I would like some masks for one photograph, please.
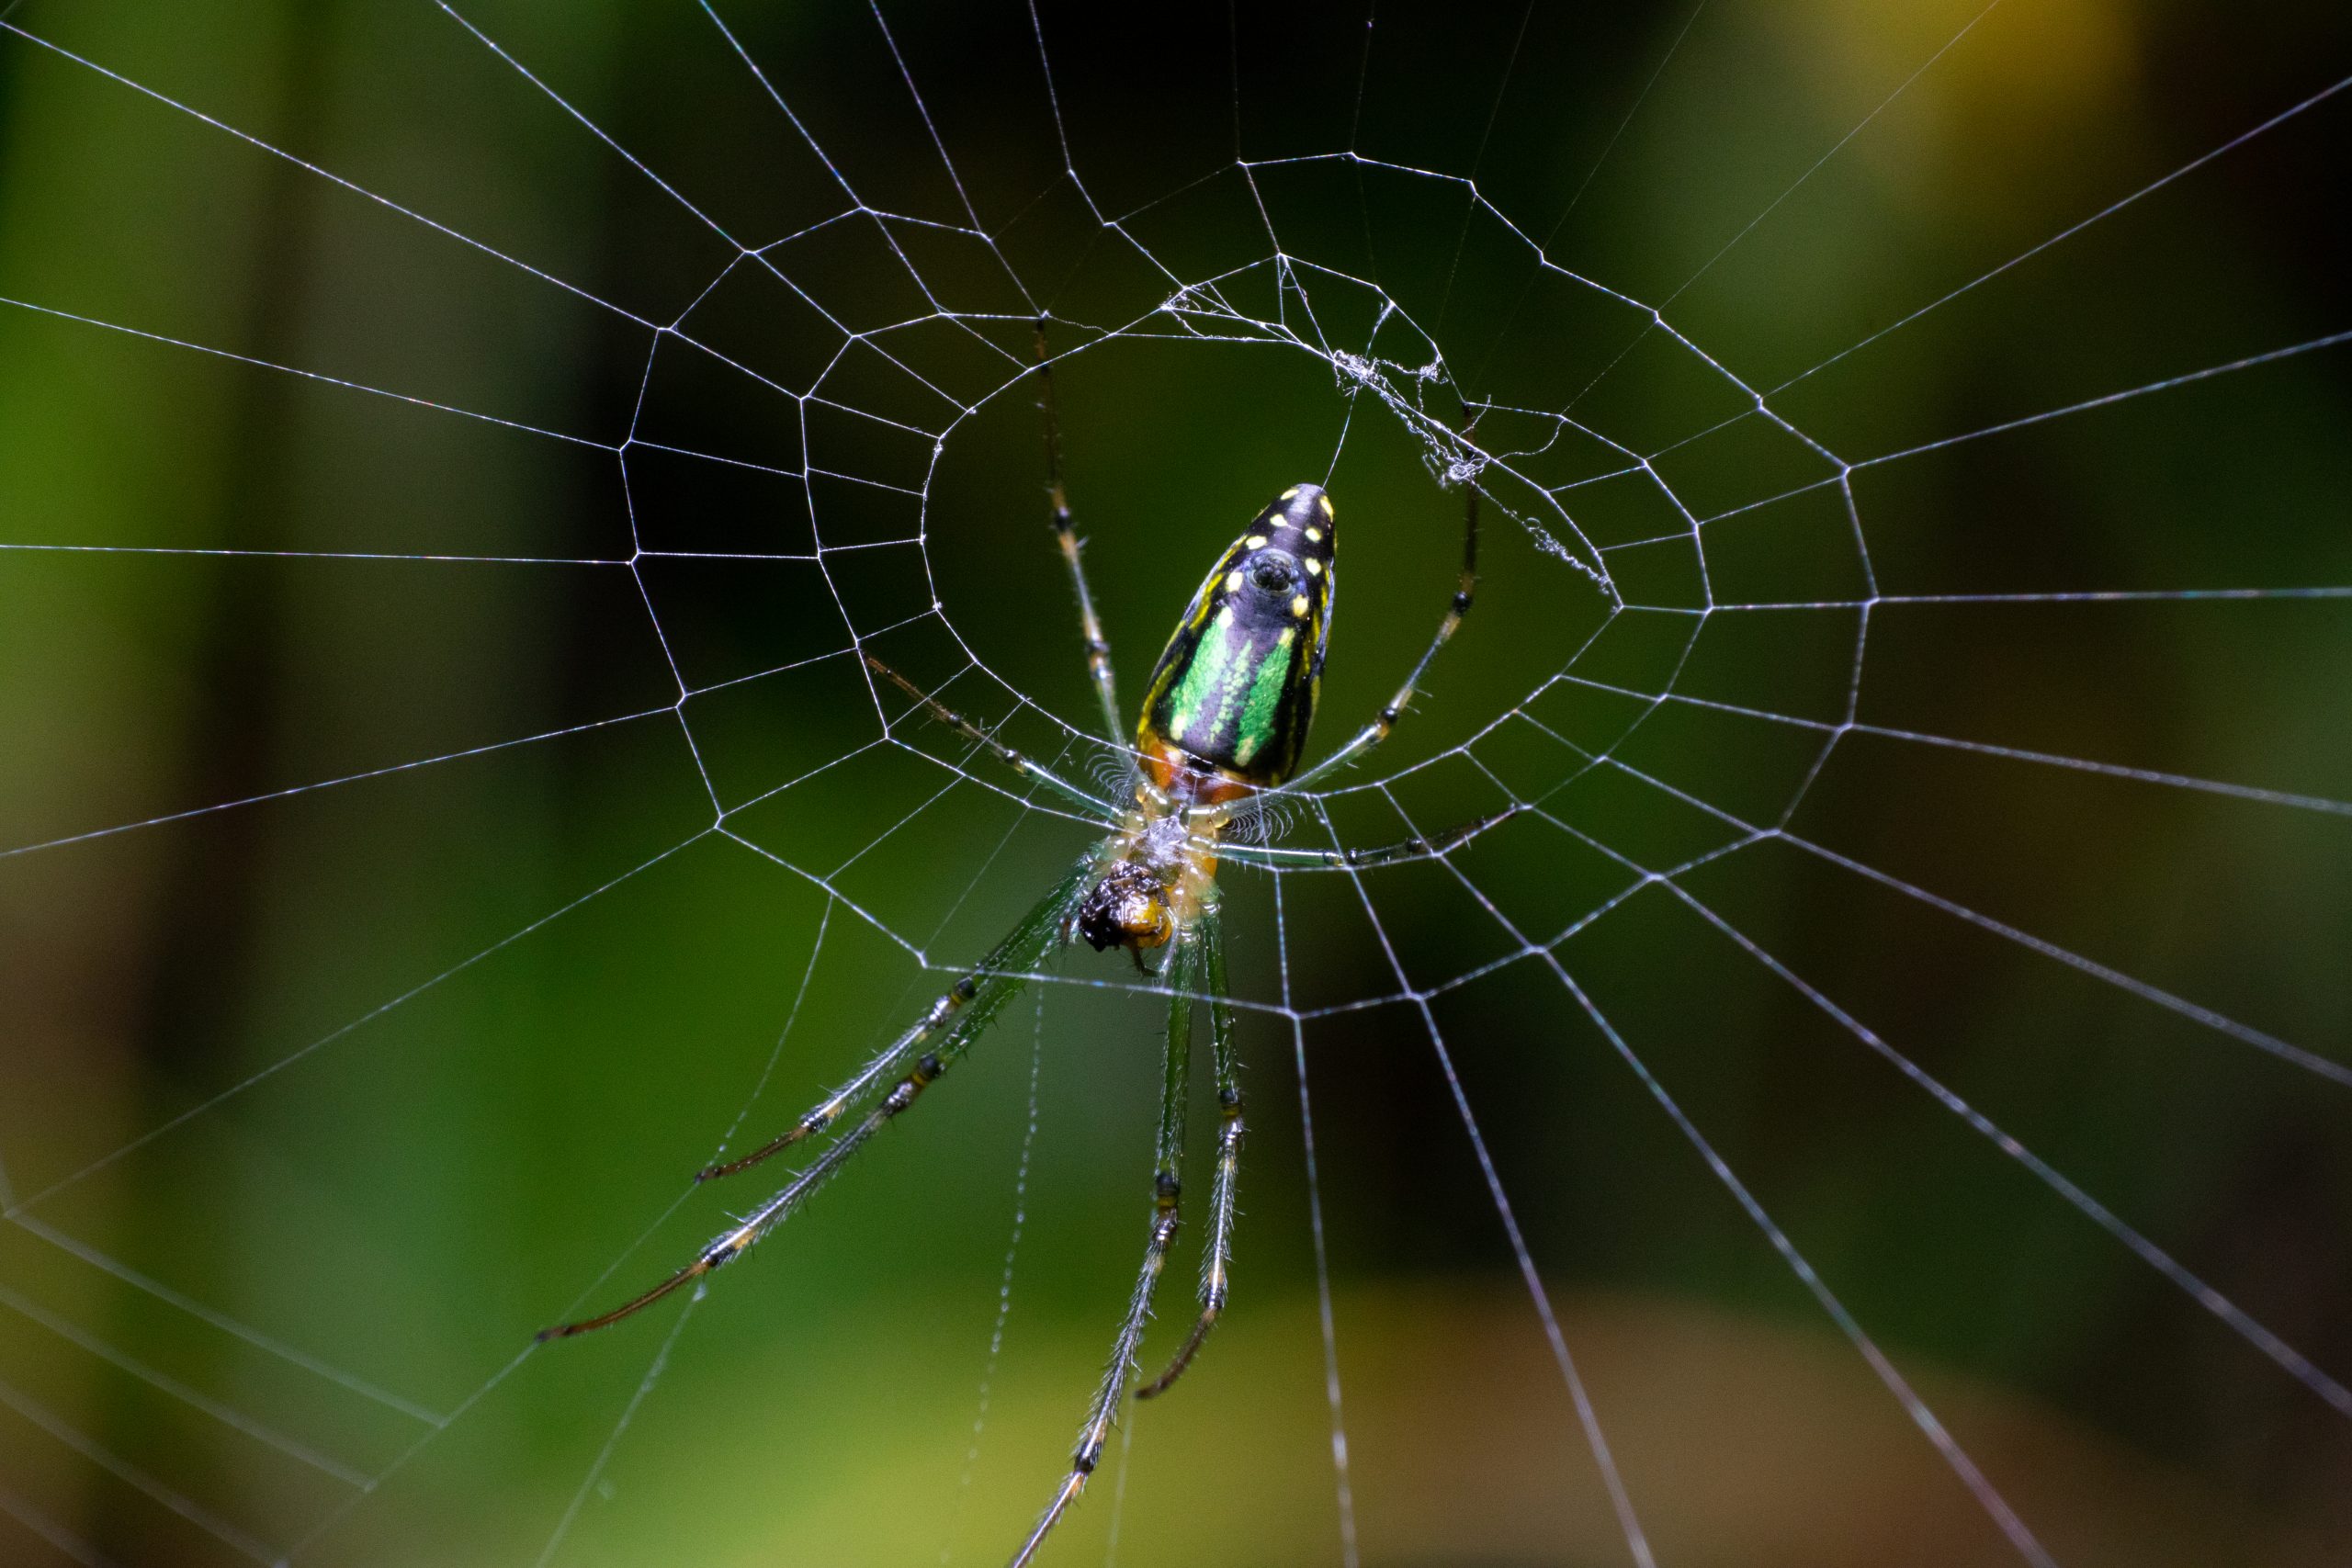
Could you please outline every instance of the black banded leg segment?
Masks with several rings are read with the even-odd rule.
[[[1092,870],[1090,860],[1072,869],[974,969],[939,996],[914,1024],[867,1061],[855,1075],[810,1109],[783,1134],[746,1155],[703,1168],[695,1177],[698,1182],[740,1173],[812,1136],[827,1131],[843,1113],[868,1097],[878,1084],[899,1072],[945,1030],[969,1018],[970,1028],[983,1027],[1022,983],[1019,977],[1002,972],[1034,970],[1056,948],[1065,908],[1081,891]],[[966,1013],[977,1006],[977,1018]]]
[[[876,1132],[913,1103],[923,1089],[944,1073],[951,1060],[928,1051],[859,1123],[842,1135],[783,1190],[704,1248],[691,1263],[638,1298],[596,1317],[539,1332],[538,1340],[574,1336],[617,1322],[739,1258],[793,1213],[827,1180]]]
[[[650,1290],[603,1314],[541,1331],[538,1340],[570,1337],[619,1322],[739,1257],[792,1213],[865,1145],[964,1055],[1028,978],[1067,939],[1072,915],[1091,874],[1091,860],[1082,861],[1037,903],[1004,940],[928,1010],[917,1023],[866,1063],[854,1077],[769,1145],[740,1159],[705,1168],[696,1180],[748,1168],[830,1127],[848,1110],[897,1074],[897,1081],[858,1123],[839,1136],[781,1190],[700,1251],[694,1260]]]
[[[1163,969],[1170,995],[1151,1219],[1145,1255],[1127,1309],[1072,1455],[1070,1469],[1009,1567],[1024,1568],[1094,1472],[1118,1418],[1159,1280],[1179,1225],[1193,994],[1204,988],[1208,973],[1199,923],[1177,934],[1174,952]]]
[[[1220,1118],[1210,1209],[1209,1233],[1204,1245],[1199,1294],[1201,1309],[1191,1333],[1163,1373],[1136,1391],[1136,1398],[1151,1398],[1166,1391],[1187,1369],[1222,1313],[1227,1299],[1238,1160],[1245,1135],[1243,1100],[1238,1085],[1234,1012],[1227,999],[1220,915],[1213,907],[1202,915],[1195,929],[1203,950],[1203,976],[1210,1004],[1212,1051]]]
[[[1043,413],[1049,500],[1049,522],[1073,582],[1089,672],[1102,708],[1108,739],[1115,744],[1125,744],[1110,649],[1090,592],[1063,477],[1057,407],[1045,317],[1035,322],[1035,369],[1041,389],[1039,406]]]
[[[1288,781],[1283,787],[1288,791],[1303,788],[1345,765],[1387,739],[1436,656],[1456,632],[1473,605],[1477,580],[1477,547],[1479,518],[1479,493],[1474,479],[1464,482],[1465,501],[1463,558],[1455,592],[1436,632],[1408,677],[1376,716],[1326,760]]]
[[[738,1174],[812,1136],[825,1132],[852,1106],[866,1098],[875,1086],[903,1066],[909,1056],[920,1051],[977,997],[983,977],[977,972],[960,978],[950,990],[941,995],[916,1023],[867,1062],[857,1073],[768,1144],[734,1159],[712,1164],[695,1173],[698,1182]]]
[[[1108,821],[1118,818],[1120,811],[1078,785],[1059,777],[1023,753],[1002,741],[915,684],[912,681],[869,652],[862,655],[867,667],[919,703],[937,720],[946,724],[982,747],[1016,772],[1049,788]]]

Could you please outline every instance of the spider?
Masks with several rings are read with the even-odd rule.
[[[1080,939],[1098,952],[1122,946],[1166,994],[1169,1010],[1150,1223],[1140,1272],[1063,1480],[1010,1564],[1023,1568],[1087,1483],[1121,1412],[1163,1265],[1178,1231],[1194,1001],[1206,998],[1220,1122],[1196,1320],[1161,1375],[1133,1391],[1138,1399],[1164,1393],[1193,1361],[1227,1304],[1235,1193],[1244,1122],[1216,877],[1220,858],[1272,866],[1314,864],[1358,867],[1451,850],[1514,814],[1515,807],[1442,833],[1372,850],[1320,851],[1221,841],[1224,831],[1271,791],[1303,788],[1349,764],[1388,737],[1431,661],[1471,609],[1476,580],[1478,490],[1466,485],[1461,574],[1442,620],[1404,682],[1374,718],[1319,764],[1297,773],[1317,701],[1336,596],[1334,504],[1322,487],[1305,481],[1283,491],[1224,553],[1196,592],[1154,670],[1134,736],[1133,803],[1115,806],[1010,747],[868,652],[865,665],[1014,771],[1084,810],[1108,831],[983,959],[847,1080],[763,1147],[698,1171],[696,1181],[737,1174],[830,1129],[858,1107],[870,1107],[785,1186],[651,1290],[602,1314],[540,1332],[541,1342],[616,1324],[740,1257],[784,1221],[970,1048],[1033,972]],[[1042,320],[1035,339],[1052,532],[1072,579],[1089,675],[1113,740],[1122,729],[1111,657],[1090,592],[1062,477],[1050,358]],[[1157,972],[1145,965],[1145,952],[1170,950]]]

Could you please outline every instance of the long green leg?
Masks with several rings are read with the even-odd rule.
[[[1170,995],[1152,1211],[1145,1255],[1127,1310],[1072,1456],[1070,1470],[1010,1566],[1023,1568],[1086,1483],[1099,1461],[1121,1410],[1160,1274],[1178,1228],[1186,1114],[1193,995],[1205,988],[1214,935],[1204,941],[1201,922],[1179,933],[1174,952],[1163,971]]]
[[[1238,1160],[1245,1134],[1242,1097],[1238,1082],[1233,1009],[1229,1005],[1220,915],[1213,906],[1200,919],[1195,928],[1203,953],[1203,976],[1210,1001],[1211,1036],[1220,1119],[1208,1237],[1204,1245],[1199,1294],[1201,1311],[1187,1339],[1163,1372],[1150,1383],[1136,1390],[1139,1400],[1163,1393],[1186,1370],[1220,1315],[1227,1299]]]
[[[864,663],[922,705],[934,719],[946,724],[984,748],[1008,766],[1086,809],[1106,823],[1116,822],[1121,811],[1083,788],[1060,777],[949,707],[870,652],[864,655]]]
[[[828,1127],[894,1073],[903,1074],[878,1104],[771,1199],[701,1250],[693,1261],[646,1292],[604,1314],[541,1331],[539,1340],[573,1336],[618,1322],[739,1257],[790,1215],[873,1136],[966,1053],[1027,979],[1067,939],[1070,916],[1092,873],[1091,858],[1079,863],[978,964],[933,1004],[919,1021],[876,1055],[848,1082],[801,1117],[790,1130],[747,1157],[706,1169],[697,1179],[745,1168]]]
[[[1045,318],[1036,322],[1035,344],[1036,374],[1041,385],[1040,405],[1044,417],[1048,477],[1049,521],[1072,581],[1089,671],[1105,722],[1107,738],[1115,744],[1125,744],[1109,646],[1091,595],[1063,478],[1057,413]]]

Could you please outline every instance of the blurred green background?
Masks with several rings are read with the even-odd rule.
[[[848,632],[1079,775],[1102,757],[1044,510],[1027,318],[1053,315],[1069,481],[1129,705],[1204,563],[1276,490],[1329,474],[1348,547],[1320,740],[1331,746],[1394,689],[1450,592],[1460,504],[1425,459],[1466,390],[1492,467],[1481,604],[1403,729],[1329,809],[1347,844],[1541,800],[1441,868],[1226,878],[1251,1117],[1234,1308],[1181,1392],[1143,1410],[1047,1561],[1580,1564],[1632,1558],[1452,1091],[1456,1075],[1650,1546],[1674,1564],[1979,1563],[2019,1558],[1661,1107],[1670,1097],[2060,1562],[2323,1563],[2352,1550],[2352,1427],[2330,1404],[1891,1066],[1815,998],[1933,1076],[2334,1379],[2352,1378],[2352,996],[2346,600],[2285,591],[2352,585],[2352,446],[2343,349],[2198,375],[2344,330],[2346,98],[2327,98],[2041,252],[2037,246],[2336,83],[2352,54],[2342,9],[2098,1],[1197,10],[885,6],[681,6],[24,3],[0,49],[0,1562],[888,1562],[1001,1558],[1056,1479],[1135,1267],[1148,1201],[1159,1008],[1114,958],[1078,953],[817,1204],[695,1305],[516,1359],[537,1327],[650,1282],[765,1189],[684,1194],[694,1168],[775,1132],[988,946],[1090,838],[920,723],[886,746]],[[1338,1489],[1301,1106],[1310,1089],[1349,1485]],[[2267,801],[1896,738],[1891,730],[2246,786]],[[1191,1250],[1170,1269],[1150,1360],[1189,1317]],[[1942,446],[1942,440],[2185,376],[2153,394]],[[1385,403],[1317,349],[1381,360]],[[1915,323],[1832,357],[2029,251]]]

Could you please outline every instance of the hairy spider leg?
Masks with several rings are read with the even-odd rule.
[[[1016,772],[1058,793],[1070,801],[1090,810],[1107,824],[1117,820],[1121,811],[1088,791],[1057,774],[949,707],[870,652],[863,655],[865,665],[920,703],[934,718],[948,725],[982,746]]]
[[[996,972],[1010,968],[1034,968],[1058,946],[1058,942],[1035,952],[1031,924],[1059,899],[1074,902],[1091,873],[1091,860],[1081,862],[977,968],[958,978],[912,1025],[865,1064],[858,1072],[769,1143],[737,1158],[707,1166],[695,1175],[697,1182],[737,1174],[809,1137],[825,1132],[845,1112],[869,1097],[877,1084],[918,1056],[941,1031],[953,1025],[977,1031],[1020,986],[1023,977]],[[1011,983],[999,994],[998,982]]]
[[[1442,831],[1374,848],[1322,850],[1285,846],[1219,843],[1219,859],[1276,869],[1319,867],[1337,869],[1361,869],[1406,860],[1439,858],[1518,815],[1524,807],[1515,803],[1505,808]]]
[[[1179,1225],[1193,994],[1203,988],[1209,976],[1200,920],[1177,933],[1174,953],[1164,967],[1170,999],[1151,1214],[1145,1255],[1127,1310],[1072,1455],[1071,1468],[1027,1539],[1011,1561],[1010,1568],[1025,1568],[1094,1471],[1118,1418],[1158,1283]]]
[[[1075,533],[1063,475],[1057,404],[1047,338],[1047,321],[1041,315],[1035,324],[1035,372],[1041,386],[1039,405],[1043,414],[1050,514],[1048,519],[1073,582],[1088,669],[1103,715],[1106,737],[1115,744],[1123,743],[1122,727],[1110,646],[1103,633],[1081,561],[1081,544]]]
[[[1167,1391],[1191,1364],[1222,1312],[1227,1300],[1238,1167],[1246,1131],[1235,1043],[1235,1017],[1228,1000],[1221,916],[1214,906],[1204,908],[1195,927],[1205,991],[1210,1000],[1211,1039],[1220,1118],[1208,1235],[1204,1243],[1199,1292],[1201,1311],[1184,1343],[1160,1375],[1136,1392],[1138,1399],[1153,1397]]]
[[[1387,739],[1437,654],[1454,635],[1473,604],[1477,580],[1476,559],[1479,519],[1479,493],[1475,480],[1465,483],[1464,548],[1457,586],[1435,634],[1402,685],[1374,718],[1329,757],[1283,784],[1283,790],[1299,791],[1328,776]],[[1465,428],[1463,438],[1466,441],[1471,431]]]
[[[1039,965],[1068,942],[1072,913],[1096,869],[1090,854],[1042,898],[1002,942],[926,1011],[922,1021],[876,1055],[844,1088],[804,1115],[795,1128],[750,1157],[702,1172],[704,1177],[744,1168],[830,1125],[854,1101],[914,1056],[913,1064],[874,1108],[776,1194],[702,1249],[693,1261],[646,1292],[595,1317],[540,1331],[538,1341],[578,1335],[621,1321],[741,1255],[794,1212],[869,1140],[959,1059]]]

